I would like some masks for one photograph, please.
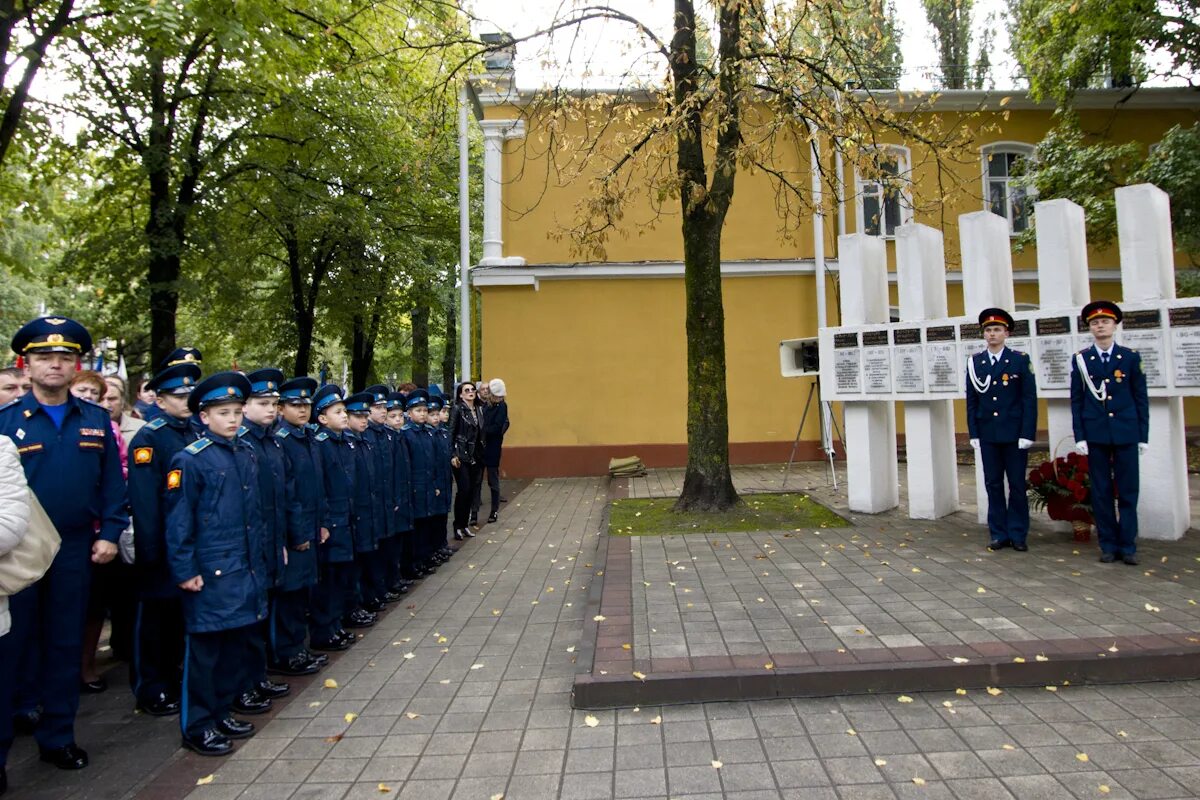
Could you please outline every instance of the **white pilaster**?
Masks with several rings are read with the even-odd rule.
[[[479,124],[483,133],[484,155],[483,197],[484,210],[481,266],[521,266],[525,263],[522,257],[504,257],[502,231],[503,142],[509,139],[523,138],[525,134],[525,124],[523,120],[481,120]]]
[[[1175,540],[1181,538],[1191,524],[1187,478],[1186,447],[1182,397],[1150,399],[1150,451],[1140,459],[1140,491],[1138,507],[1139,535],[1147,538]],[[1176,298],[1169,200],[1166,193],[1151,184],[1118,188],[1116,195],[1123,298],[1126,303]]]
[[[895,413],[895,404],[890,401],[851,402],[844,406],[847,461],[848,505],[852,511],[876,513],[896,507],[899,503]],[[839,257],[842,321],[845,326],[889,322],[888,286],[885,243],[881,238],[859,233],[839,237]]]

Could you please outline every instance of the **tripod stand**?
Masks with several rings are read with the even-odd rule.
[[[834,458],[835,453],[832,442],[832,433],[836,431],[839,441],[844,443],[844,439],[833,415],[831,405],[820,399],[820,381],[818,376],[811,385],[805,403],[801,419],[784,473],[780,488],[786,488],[786,483],[798,449],[805,423],[815,395],[819,411],[821,446],[828,460],[830,478],[835,491],[838,487]]]

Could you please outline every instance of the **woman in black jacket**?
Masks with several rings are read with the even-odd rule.
[[[483,420],[481,411],[476,407],[476,390],[473,383],[465,381],[457,387],[455,401],[451,410],[450,425],[452,456],[451,461],[456,487],[454,502],[454,536],[456,540],[475,537],[469,526],[469,517],[473,498],[482,479],[484,444]]]

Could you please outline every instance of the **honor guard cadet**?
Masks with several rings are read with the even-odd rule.
[[[319,427],[314,437],[324,487],[321,526],[330,533],[318,548],[319,579],[313,594],[310,619],[311,648],[318,651],[336,651],[348,649],[357,639],[342,627],[342,618],[347,609],[347,600],[354,588],[354,569],[353,506],[356,471],[353,451],[347,438],[348,418],[341,390],[337,385],[329,384],[320,388],[314,397],[313,408]]]
[[[1034,369],[1029,355],[1006,348],[1005,342],[1013,325],[1013,319],[1005,309],[990,308],[980,312],[979,321],[987,347],[968,359],[966,392],[967,416],[970,439],[982,462],[988,502],[989,549],[996,550],[1010,546],[1021,553],[1028,549],[1029,510],[1026,489],[1027,450],[1032,446],[1037,424],[1037,399]],[[1006,499],[1003,487],[1007,477],[1009,492]]]
[[[139,595],[135,629],[135,645],[131,676],[138,710],[154,716],[178,714],[185,634],[181,591],[173,577],[168,563],[166,546],[168,475],[173,457],[198,438],[189,421],[192,415],[187,399],[200,381],[201,368],[191,361],[163,368],[146,386],[156,393],[155,405],[160,413],[138,431],[129,445],[129,496],[135,532],[135,566]]]
[[[25,660],[31,668],[42,711],[34,731],[41,759],[63,769],[80,769],[88,765],[87,753],[76,745],[74,730],[81,680],[82,641],[92,564],[108,563],[117,553],[117,540],[127,525],[126,492],[118,450],[106,408],[72,397],[68,388],[81,356],[92,348],[91,336],[81,324],[63,317],[48,316],[35,319],[18,329],[11,347],[26,363],[33,390],[0,408],[0,432],[16,444],[29,486],[48,513],[61,538],[61,546],[47,573],[34,585],[10,597],[11,632],[0,638],[0,777],[13,739],[12,696],[18,664]]]
[[[406,594],[411,585],[403,576],[410,569],[411,546],[413,534],[413,521],[411,487],[411,464],[409,452],[402,429],[406,423],[404,412],[404,394],[398,391],[389,393],[387,403],[387,425],[393,434],[393,459],[394,495],[396,502],[393,527],[398,533],[393,539],[395,551],[389,562],[387,581],[390,591],[398,595]]]
[[[414,521],[414,535],[404,545],[405,565],[410,571],[403,576],[409,580],[420,579],[432,573],[425,565],[426,543],[431,537],[431,529],[435,527],[434,445],[432,429],[425,424],[428,417],[428,393],[422,389],[416,389],[407,396],[405,403],[409,421],[403,429],[411,465],[411,504]]]
[[[243,404],[252,387],[242,373],[224,372],[207,377],[189,396],[189,406],[206,427],[206,434],[173,457],[167,477],[168,497],[167,555],[174,580],[185,593],[183,602],[187,636],[180,724],[184,746],[202,755],[219,756],[232,752],[231,739],[253,736],[254,724],[232,717],[232,706],[249,677],[244,663],[248,636],[267,619],[267,591],[270,571],[262,541],[264,530],[257,488],[259,475],[252,448],[236,436],[243,420]]]
[[[455,551],[447,545],[447,528],[453,503],[454,480],[451,462],[452,450],[451,433],[446,422],[447,412],[447,399],[438,391],[430,391],[428,424],[432,430],[435,456],[434,465],[436,524],[428,544],[428,558],[434,566],[444,563]],[[465,535],[469,538],[475,537],[468,527]]]
[[[376,595],[382,588],[377,568],[379,564],[379,538],[382,520],[382,505],[377,501],[378,489],[375,461],[368,444],[362,438],[368,427],[372,395],[365,391],[347,397],[345,403],[349,419],[349,430],[345,433],[354,454],[356,475],[354,487],[353,516],[356,585],[350,600],[350,611],[343,616],[343,624],[348,628],[365,628],[376,624],[378,611],[383,607]]]
[[[375,385],[363,390],[372,396],[367,428],[361,436],[367,444],[375,462],[377,511],[382,517],[379,533],[379,557],[374,568],[376,584],[376,599],[382,604],[398,601],[401,595],[390,589],[395,583],[399,552],[398,529],[396,525],[399,500],[395,476],[395,451],[397,447],[397,436],[387,424],[389,388],[383,385]]]
[[[281,445],[285,456],[287,470],[294,487],[294,495],[289,506],[287,532],[288,555],[282,583],[278,586],[270,612],[270,673],[292,676],[314,674],[327,662],[327,656],[311,654],[305,647],[310,594],[317,581],[317,547],[330,533],[321,526],[324,502],[324,483],[313,433],[308,429],[313,399],[318,387],[314,378],[296,377],[280,386],[281,421],[274,435]]]
[[[1112,301],[1096,300],[1083,307],[1082,317],[1094,339],[1094,344],[1076,353],[1072,361],[1070,394],[1073,428],[1077,452],[1087,457],[1092,508],[1101,552],[1100,561],[1107,564],[1119,559],[1130,565],[1137,565],[1136,542],[1138,532],[1139,456],[1148,449],[1149,426],[1149,403],[1146,380],[1139,353],[1114,342],[1115,329],[1123,317],[1121,309]]]
[[[174,350],[160,362],[159,369],[160,373],[172,367],[183,365],[189,365],[202,369],[202,354],[197,348],[182,347]],[[163,412],[157,404],[149,407],[144,414],[144,418],[148,422],[157,418]],[[203,434],[202,426],[194,419],[192,425],[196,438]]]
[[[294,497],[294,487],[291,483],[282,446],[273,434],[278,412],[279,391],[284,379],[282,370],[267,368],[246,374],[252,388],[244,406],[244,421],[237,435],[254,450],[258,467],[258,484],[260,508],[264,523],[263,557],[269,568],[268,617],[274,603],[276,590],[282,583],[286,566],[286,546],[289,506]],[[247,637],[246,667],[250,678],[234,702],[234,710],[243,714],[265,713],[271,707],[271,700],[289,694],[290,688],[287,684],[272,681],[267,677],[269,621],[255,627]]]

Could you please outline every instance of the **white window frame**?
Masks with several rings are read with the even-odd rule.
[[[991,211],[991,181],[1000,180],[989,175],[989,164],[991,157],[997,154],[1015,154],[1031,161],[1036,158],[1036,146],[1028,143],[1016,141],[998,141],[982,146],[980,150],[981,162],[982,200],[984,210]],[[1003,179],[1005,187],[1005,216],[1008,222],[1010,237],[1020,236],[1024,231],[1014,231],[1012,195],[1008,188],[1010,178],[1006,175]],[[1026,230],[1031,230],[1034,226],[1033,204],[1037,198],[1036,187],[1026,187],[1026,201],[1028,208],[1026,215],[1027,223]]]
[[[871,148],[875,152],[895,156],[897,161],[897,176],[902,182],[899,199],[900,213],[900,225],[910,224],[913,220],[911,152],[907,146],[889,144]],[[867,233],[867,223],[864,206],[866,188],[880,185],[880,181],[864,178],[856,167],[855,174],[855,187],[857,228],[858,232]],[[886,216],[880,220],[880,231],[877,235],[887,240],[894,239],[895,233],[887,233]],[[884,207],[880,202],[881,214]]]

